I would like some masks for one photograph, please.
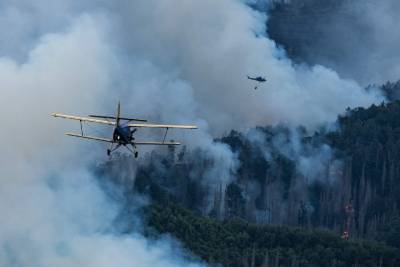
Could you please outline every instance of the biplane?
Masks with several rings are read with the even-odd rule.
[[[197,125],[185,125],[163,124],[158,124],[148,123],[147,120],[133,118],[121,117],[121,105],[118,103],[116,116],[89,115],[88,117],[83,117],[56,113],[50,114],[54,117],[76,120],[80,122],[81,134],[73,133],[66,133],[66,135],[90,140],[105,142],[110,144],[110,146],[107,150],[107,156],[122,146],[125,147],[134,154],[135,158],[138,156],[137,146],[148,145],[180,145],[180,142],[170,141],[165,141],[167,133],[169,129],[197,129]],[[96,123],[113,126],[113,131],[112,138],[107,138],[84,135],[82,122]],[[158,128],[166,130],[162,141],[136,141],[134,135],[136,131],[141,128]]]

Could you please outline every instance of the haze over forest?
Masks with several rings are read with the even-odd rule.
[[[0,162],[0,266],[7,266],[351,266],[400,266],[400,194],[400,162],[400,103],[399,32],[397,25],[400,3],[394,0],[373,1],[295,0],[209,0],[195,1],[163,0],[109,1],[99,0],[71,1],[0,1],[0,110],[3,115],[0,145],[3,149]],[[199,125],[199,129],[192,131],[169,130],[167,138],[181,141],[183,146],[141,148],[138,160],[124,149],[107,158],[105,145],[66,137],[63,132],[80,131],[78,122],[59,121],[49,116],[53,112],[81,115],[93,114],[114,115],[117,101],[121,101],[123,115],[144,118],[152,122]],[[106,137],[111,134],[111,128],[84,124],[84,131],[92,135]],[[162,140],[164,131],[138,130],[137,140]],[[260,84],[247,79],[246,75],[267,77],[267,82]]]

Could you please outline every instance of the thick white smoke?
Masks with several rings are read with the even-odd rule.
[[[269,27],[276,27],[282,31],[276,34],[286,38],[287,45],[296,50],[296,56],[312,64],[319,63],[334,69],[342,76],[354,79],[365,86],[369,84],[382,84],[388,81],[394,82],[400,79],[400,75],[398,45],[400,41],[400,31],[397,26],[400,7],[400,2],[396,0],[383,0],[379,1],[369,0],[254,0],[261,9],[269,3],[287,3],[289,8],[287,13],[276,13]],[[287,20],[283,18],[291,17]]]
[[[263,15],[252,10],[240,1],[225,0],[217,1],[151,1],[122,3],[124,8],[120,18],[120,28],[127,35],[128,39],[123,34],[124,41],[129,40],[127,50],[130,55],[149,60],[164,72],[169,73],[189,84],[193,91],[194,98],[197,105],[197,115],[206,119],[210,126],[211,132],[220,134],[230,128],[244,128],[258,124],[276,123],[284,120],[291,125],[303,124],[310,127],[336,119],[336,115],[348,107],[370,104],[381,99],[376,96],[365,92],[356,82],[342,79],[333,71],[322,66],[294,66],[292,62],[285,57],[285,53],[276,47],[275,43],[264,36],[266,19]],[[247,74],[267,76],[268,81],[256,91],[252,88],[256,85],[245,78]],[[132,88],[134,97],[147,92],[141,88]],[[161,109],[170,106],[173,102],[161,104]],[[157,95],[153,95],[154,100],[163,103],[162,99],[158,100]],[[135,102],[139,110],[143,103]],[[176,95],[176,101],[181,102]]]
[[[184,259],[175,243],[168,240],[150,241],[138,234],[131,236],[114,236],[112,224],[118,212],[117,204],[110,201],[99,188],[85,168],[89,158],[96,158],[96,153],[90,153],[88,147],[77,147],[83,145],[63,137],[63,131],[74,124],[58,124],[49,117],[50,113],[57,110],[82,113],[87,113],[94,109],[100,110],[102,99],[106,99],[110,88],[113,57],[110,49],[103,37],[103,31],[99,29],[101,18],[88,16],[82,16],[62,33],[44,35],[39,41],[37,45],[28,55],[28,60],[21,65],[9,58],[0,59],[1,113],[5,115],[2,121],[1,144],[3,154],[1,162],[0,211],[0,266],[7,266],[200,266]]]
[[[7,32],[0,41],[0,111],[3,116],[0,144],[3,149],[0,164],[1,193],[0,198],[0,265],[41,266],[156,266],[189,265],[183,258],[175,253],[168,242],[150,244],[141,237],[117,237],[103,232],[111,222],[115,211],[84,171],[86,164],[96,158],[103,147],[65,138],[62,134],[66,129],[79,129],[76,124],[50,119],[49,114],[56,111],[80,114],[96,112],[112,113],[118,99],[124,104],[124,115],[134,114],[162,122],[199,124],[201,130],[174,134],[193,147],[202,147],[215,162],[214,178],[226,183],[237,166],[235,156],[227,147],[213,142],[213,136],[233,128],[242,129],[256,125],[285,121],[292,125],[303,124],[312,127],[332,120],[347,107],[365,106],[382,99],[378,96],[366,92],[354,81],[343,80],[333,71],[320,66],[295,66],[273,42],[264,36],[265,17],[251,9],[242,2],[233,0],[215,0],[194,1],[172,0],[115,1],[111,4],[106,1],[87,1],[80,3],[60,0],[56,1],[38,1],[0,2],[2,9],[0,16],[2,32]],[[255,91],[254,84],[246,79],[246,74],[267,76],[268,82]]]
[[[111,202],[97,186],[90,175],[79,169],[72,172],[65,172],[60,176],[50,177],[45,181],[19,181],[12,184],[3,185],[0,189],[0,211],[2,211],[0,233],[0,266],[36,266],[40,267],[69,266],[171,266],[202,266],[188,261],[180,251],[179,245],[167,239],[155,241],[149,241],[139,234],[129,236],[114,234],[112,225],[117,214],[117,206]]]
[[[309,126],[335,120],[337,114],[343,112],[344,108],[370,104],[380,99],[374,95],[368,94],[353,81],[343,80],[333,71],[320,66],[311,67],[294,65],[291,61],[286,59],[284,51],[277,48],[274,42],[265,37],[265,16],[252,10],[239,0],[203,1],[131,1],[119,0],[111,5],[104,1],[87,1],[81,4],[71,4],[60,0],[51,4],[44,0],[36,4],[27,3],[10,6],[22,13],[27,8],[33,9],[35,15],[29,14],[30,20],[39,30],[50,28],[46,23],[35,22],[40,15],[50,11],[49,22],[58,25],[68,24],[72,18],[88,12],[102,13],[110,25],[107,41],[113,46],[115,54],[121,64],[114,92],[122,92],[123,99],[127,99],[127,92],[132,96],[128,103],[134,108],[128,110],[169,119],[190,118],[195,110],[194,117],[206,119],[213,133],[220,133],[229,128],[243,128],[257,124],[275,123],[281,121]],[[260,87],[259,91],[253,91],[254,84],[246,79],[246,74],[267,76],[268,82]],[[166,82],[186,83],[188,88],[177,91]],[[153,71],[143,73],[143,61],[155,67]],[[148,111],[153,103],[160,103],[156,111]],[[191,90],[192,100],[182,101],[191,97],[186,93]],[[67,15],[55,17],[51,14],[62,14],[63,11]],[[157,89],[146,89],[153,84]],[[136,79],[141,79],[143,83],[138,83]],[[6,22],[13,23],[12,19]]]

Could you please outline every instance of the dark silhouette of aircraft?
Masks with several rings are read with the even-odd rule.
[[[264,77],[258,76],[260,77],[253,77],[255,78],[248,76],[246,77],[250,80],[252,80],[262,83],[267,81]]]
[[[107,151],[107,155],[109,155],[120,147],[123,146],[133,153],[136,158],[138,155],[138,151],[136,150],[136,146],[145,145],[180,145],[180,142],[166,142],[165,139],[169,128],[186,129],[197,129],[197,126],[193,125],[179,125],[146,123],[147,120],[122,117],[120,115],[120,103],[118,103],[116,116],[110,116],[90,115],[87,117],[81,117],[57,113],[53,113],[51,116],[80,121],[81,130],[81,134],[71,133],[66,133],[66,135],[76,137],[92,140],[106,142],[110,144],[110,147]],[[89,122],[110,125],[114,127],[112,137],[111,139],[84,135],[82,126],[82,122]],[[140,128],[159,128],[166,129],[164,136],[163,141],[136,141],[133,134]],[[133,121],[139,122],[141,123],[132,123]]]
[[[247,78],[250,80],[257,81],[255,82],[263,83],[267,81],[266,78],[260,76],[256,77],[251,77],[247,75]],[[258,86],[255,86],[254,89],[257,90],[258,88]]]

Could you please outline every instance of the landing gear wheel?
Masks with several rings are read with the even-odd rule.
[[[111,152],[111,150],[109,149],[107,149],[107,155],[110,156]]]
[[[138,156],[138,154],[137,150],[134,154],[135,158],[139,157]]]

